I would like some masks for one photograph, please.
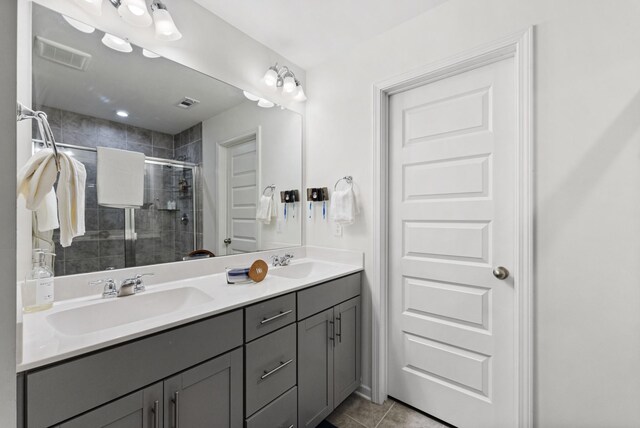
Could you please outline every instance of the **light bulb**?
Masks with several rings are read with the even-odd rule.
[[[275,68],[274,67],[270,67],[265,74],[263,79],[265,84],[270,87],[276,87],[278,79],[278,74]]]
[[[156,38],[160,40],[167,41],[174,41],[180,39],[182,35],[176,26],[171,16],[167,10],[160,8],[156,8],[153,12],[153,18],[155,22],[155,26]]]
[[[145,0],[123,0],[117,10],[119,14],[125,22],[131,25],[139,27],[148,27],[153,21],[151,16],[148,12]]]
[[[274,106],[274,103],[265,99],[261,98],[260,98],[258,102],[258,106],[264,108],[270,108]]]
[[[289,94],[293,93],[295,91],[296,85],[294,77],[290,75],[288,75],[284,78],[283,87],[283,92]]]
[[[148,58],[158,58],[162,56],[153,52],[143,48],[142,51],[143,56],[147,57]]]
[[[95,28],[82,22],[76,20],[72,18],[62,15],[66,22],[79,31],[89,34],[93,33],[95,30]]]
[[[303,90],[302,85],[298,85],[297,87],[297,91],[295,92],[294,99],[296,101],[303,102],[307,100],[307,97]]]
[[[81,8],[90,13],[98,16],[102,15],[102,6],[103,0],[75,0],[76,4],[78,4]]]
[[[106,32],[101,41],[106,46],[117,51],[127,53],[132,52],[133,49],[129,42],[118,37],[112,35]]]
[[[259,101],[260,99],[261,98],[249,92],[245,91],[243,91],[244,96],[249,100],[252,101]]]
[[[123,118],[127,118],[129,115],[130,114],[126,111],[122,110],[118,110],[117,112],[116,110],[116,115]]]

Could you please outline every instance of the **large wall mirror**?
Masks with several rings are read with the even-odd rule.
[[[265,108],[246,98],[242,90],[135,46],[111,37],[98,29],[94,30],[37,4],[33,4],[33,107],[46,112],[59,148],[82,162],[87,170],[86,203],[86,234],[65,248],[60,246],[58,232],[52,232],[55,251],[55,272],[57,276],[184,260],[197,249],[218,256],[301,245],[300,204],[287,204],[287,216],[279,192],[298,190],[301,194],[302,172],[302,119],[299,114],[276,106]],[[115,148],[145,154],[144,201],[139,208],[116,208],[99,205],[97,194],[97,147]],[[273,218],[268,223],[255,220],[260,198],[274,194]],[[43,144],[34,126],[33,139],[34,151],[40,150]],[[43,236],[34,245],[45,246],[49,236]]]

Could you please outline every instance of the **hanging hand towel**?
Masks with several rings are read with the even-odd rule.
[[[342,225],[346,225],[354,223],[356,214],[359,212],[354,193],[351,187],[344,190],[334,191],[331,198],[331,204],[330,208],[331,214],[331,220]]]
[[[84,235],[85,231],[84,215],[85,207],[85,193],[86,171],[83,164],[64,153],[59,153],[58,158],[61,166],[57,189],[57,204],[60,232],[60,242],[63,247],[69,247],[74,237]],[[18,194],[24,196],[27,208],[37,212],[40,232],[55,224],[52,211],[55,205],[51,198],[57,175],[54,152],[50,149],[43,149],[32,156],[24,167],[19,171],[17,179],[18,189]],[[40,221],[48,225],[40,225]]]
[[[54,189],[52,189],[46,196],[39,207],[36,211],[36,216],[37,230],[40,232],[47,232],[59,228],[57,198]]]
[[[257,210],[256,211],[256,220],[257,220],[265,224],[270,224],[271,220],[275,206],[272,195],[269,196],[263,195],[260,198]]]
[[[102,147],[97,147],[97,187],[98,205],[115,208],[140,208],[143,204],[144,189],[145,155],[141,153]]]

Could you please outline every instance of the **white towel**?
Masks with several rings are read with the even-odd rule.
[[[36,215],[37,231],[42,232],[50,231],[59,228],[58,213],[58,207],[56,194],[53,188],[52,190],[47,194],[39,207],[36,211]]]
[[[60,242],[63,247],[70,246],[74,237],[84,235],[85,231],[84,219],[86,170],[83,164],[64,153],[59,153],[58,157],[61,169],[57,189],[57,204],[60,232]],[[46,224],[37,226],[40,231],[50,230],[52,229],[44,229],[57,223],[52,212],[56,203],[50,199],[57,176],[57,171],[55,163],[55,156],[52,149],[43,149],[32,156],[24,167],[19,171],[17,179],[18,195],[23,195],[28,209],[37,212],[37,220]]]
[[[346,225],[354,223],[356,214],[358,214],[359,210],[356,202],[355,195],[351,187],[347,189],[333,192],[331,199],[331,207],[330,205],[331,219],[335,222],[344,225]]]
[[[143,206],[145,162],[145,155],[141,153],[102,147],[97,147],[97,193],[99,205],[116,208],[138,208]]]
[[[261,195],[256,212],[256,220],[257,220],[265,224],[269,224],[274,213],[275,206],[272,194],[271,196]]]

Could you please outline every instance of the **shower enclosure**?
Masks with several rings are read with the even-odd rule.
[[[58,231],[54,232],[53,239],[55,243],[55,276],[178,261],[200,246],[201,226],[199,203],[199,166],[188,162],[148,157],[145,162],[144,203],[140,209],[119,209],[98,206],[96,185],[97,167],[97,149],[66,144],[57,144],[63,151],[84,164],[87,172],[85,218],[86,232],[84,236],[75,238],[71,246],[66,248],[60,247]],[[39,150],[44,146],[40,140],[34,140],[34,150]]]

